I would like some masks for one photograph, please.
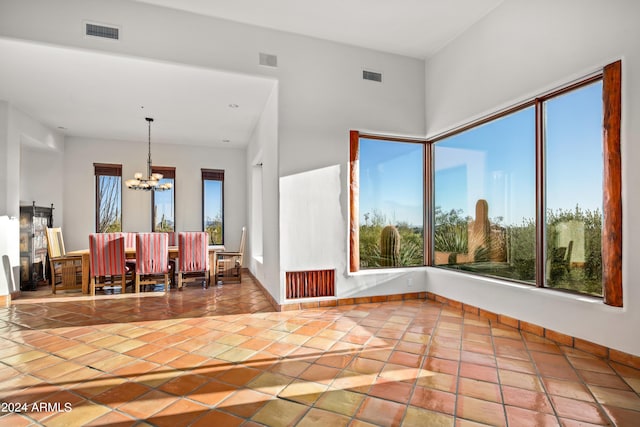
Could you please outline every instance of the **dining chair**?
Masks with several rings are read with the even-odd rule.
[[[223,283],[241,283],[241,272],[245,247],[246,235],[246,227],[242,227],[240,246],[238,251],[223,251],[215,252],[216,280]]]
[[[168,232],[166,233],[168,237],[168,245],[171,246],[176,246],[178,245],[177,240],[177,232],[173,231],[175,232]]]
[[[126,272],[128,279],[132,281],[135,279],[136,269],[136,258],[126,258],[125,263]],[[124,236],[125,242],[125,255],[127,249],[136,249],[136,235],[139,233],[133,232],[121,232]]]
[[[122,294],[126,292],[125,243],[125,237],[123,233],[91,233],[89,237],[90,265],[90,272],[91,276],[90,285],[90,293],[94,297],[96,287],[103,287],[107,285],[111,285],[120,286]],[[115,276],[120,276],[120,282],[115,281]]]
[[[171,286],[175,286],[175,274],[177,270],[176,265],[177,259],[170,258],[169,261],[170,278]],[[178,246],[177,239],[177,232],[173,232],[167,232],[168,238],[168,246]]]
[[[205,287],[208,287],[210,280],[208,246],[208,232],[178,232],[178,269],[177,273],[178,279],[178,289],[182,291],[182,287],[186,280],[204,280]]]
[[[52,293],[55,294],[57,290],[76,290],[82,288],[82,256],[67,256],[66,253],[61,228],[46,228],[47,247],[50,265],[50,278],[52,289]]]
[[[135,292],[140,292],[140,285],[157,284],[159,276],[164,276],[164,292],[168,291],[169,283],[169,276],[168,237],[167,233],[162,233],[154,232],[152,233],[137,233],[136,238],[136,251]]]

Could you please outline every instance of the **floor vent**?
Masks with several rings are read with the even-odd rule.
[[[378,82],[382,82],[382,73],[367,70],[363,70],[363,79]]]
[[[287,299],[335,296],[335,270],[316,270],[310,271],[286,272],[286,277]]]
[[[86,23],[86,35],[94,37],[98,37],[103,38],[114,40],[119,40],[119,28],[90,23]]]

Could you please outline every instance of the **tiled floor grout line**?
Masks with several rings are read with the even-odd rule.
[[[544,378],[537,365],[529,348],[528,341],[525,337],[524,332],[520,330],[518,330],[525,347],[529,360],[532,365],[546,397],[548,400],[553,411],[557,421],[561,426],[561,418],[556,407],[556,405],[551,397],[551,393],[548,391],[547,386],[544,381]]]
[[[458,411],[460,380],[460,375],[462,367],[462,354],[463,348],[464,326],[464,312],[460,312],[461,319],[460,334],[458,340],[458,353],[456,377],[455,396],[453,410],[453,416],[454,426],[457,422],[458,418],[466,419],[462,417],[458,417]],[[438,322],[437,321],[436,328],[440,321],[442,314],[442,310],[441,310]]]
[[[493,331],[490,319],[488,320],[489,330],[489,334],[491,341],[493,352],[493,358],[495,362],[496,366],[496,370],[498,385],[500,391],[500,395],[502,400],[503,411],[504,413],[506,426],[509,426],[509,419],[507,411],[507,405],[505,401],[504,394],[498,361],[497,348],[495,343]],[[560,423],[556,414],[556,420],[559,426],[560,424]],[[528,351],[527,350],[527,354],[531,357]],[[520,334],[521,338],[522,341],[522,334]],[[555,416],[555,409],[554,414]]]
[[[579,371],[574,365],[569,358],[566,352],[561,349],[561,353],[564,358],[567,362],[579,380],[579,383],[585,387],[588,391],[593,400],[602,416],[609,422],[609,425],[615,425],[615,423],[611,420],[607,411],[605,410],[600,401],[593,393],[591,389],[582,376]],[[608,365],[607,361],[603,359],[607,365]]]

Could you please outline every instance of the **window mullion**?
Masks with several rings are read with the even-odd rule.
[[[536,256],[536,287],[545,287],[545,258],[546,232],[545,228],[546,220],[546,204],[545,195],[546,191],[544,170],[545,170],[544,128],[544,117],[543,102],[539,97],[535,101],[535,133],[536,155]]]
[[[433,236],[434,228],[434,191],[433,184],[434,180],[433,155],[433,143],[427,142],[424,147],[424,193],[423,210],[424,216],[423,220],[424,260],[424,264],[428,266],[433,266],[434,241]]]

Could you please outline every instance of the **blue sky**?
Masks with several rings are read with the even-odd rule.
[[[154,193],[154,202],[157,210],[156,213],[156,221],[160,222],[164,216],[167,221],[175,222],[174,213],[172,207],[174,203],[175,191],[173,187],[171,190],[163,191],[158,191]],[[170,183],[175,186],[174,180],[170,178],[163,178],[160,182],[161,184]]]
[[[207,218],[214,219],[218,216],[222,218],[222,181],[214,180],[204,180],[205,196],[204,200],[205,206],[205,222]]]
[[[435,205],[446,211],[462,209],[462,216],[474,215],[476,201],[481,198],[488,200],[490,218],[502,217],[504,224],[520,224],[524,218],[535,218],[535,110],[530,107],[438,142],[435,147]],[[584,209],[602,209],[602,83],[596,83],[551,99],[545,103],[545,139],[547,191],[547,208],[552,209],[573,209],[578,205]],[[361,221],[375,210],[393,221],[422,224],[422,148],[420,144],[389,142],[362,138],[360,142],[360,210]]]

